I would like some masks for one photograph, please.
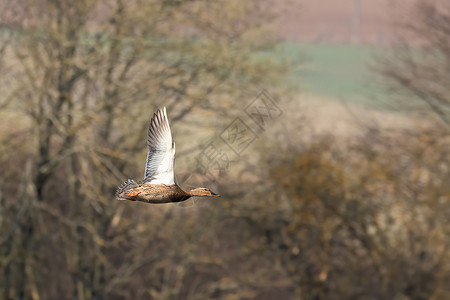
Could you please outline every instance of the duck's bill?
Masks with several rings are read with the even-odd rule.
[[[213,192],[211,192],[212,197],[222,197],[220,195]]]

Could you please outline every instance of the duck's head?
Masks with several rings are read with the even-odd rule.
[[[189,193],[190,195],[196,197],[194,196],[203,197],[219,197],[221,196],[213,192],[209,189],[204,187],[200,187],[189,191]]]

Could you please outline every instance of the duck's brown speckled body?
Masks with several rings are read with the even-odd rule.
[[[206,188],[198,188],[187,191],[183,190],[175,183],[173,165],[174,165],[175,145],[172,138],[165,107],[158,110],[154,115],[151,121],[148,133],[147,143],[149,150],[147,157],[144,180],[138,183],[131,179],[125,182],[117,189],[116,196],[120,200],[140,201],[150,203],[161,203],[180,202],[188,199],[191,197],[221,197]]]

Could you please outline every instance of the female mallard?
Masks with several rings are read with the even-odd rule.
[[[130,178],[117,189],[116,196],[120,200],[140,201],[150,203],[166,203],[183,201],[195,196],[204,197],[221,197],[206,188],[198,188],[187,191],[182,190],[175,182],[174,177],[174,169],[175,144],[173,141],[165,107],[162,109],[158,109],[154,115],[150,123],[147,140],[148,152],[146,163],[144,179],[138,183]]]

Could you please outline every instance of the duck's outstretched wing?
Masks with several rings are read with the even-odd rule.
[[[145,171],[144,180],[145,183],[158,184],[165,184],[170,185],[175,184],[174,177],[174,169],[173,171],[175,152],[175,144],[173,141],[165,107],[162,109],[158,109],[153,116],[149,126],[147,142],[148,148],[148,152]]]

